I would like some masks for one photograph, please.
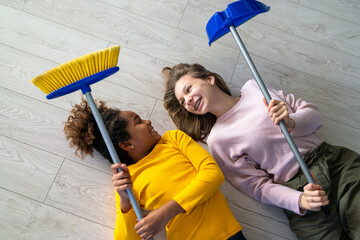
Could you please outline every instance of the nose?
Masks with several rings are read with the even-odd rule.
[[[190,105],[191,104],[193,99],[192,96],[187,96],[185,99],[185,103],[186,105]]]
[[[150,120],[146,120],[146,124],[150,126],[151,125],[151,121]]]

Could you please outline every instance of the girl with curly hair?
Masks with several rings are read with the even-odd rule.
[[[209,153],[182,131],[178,130],[168,131],[161,137],[152,126],[150,120],[143,120],[134,112],[108,108],[104,102],[99,102],[98,108],[111,139],[123,164],[113,164],[111,168],[113,173],[113,183],[116,190],[116,200],[117,212],[114,239],[150,239],[166,226],[167,239],[187,239],[191,240],[214,239],[245,239],[241,232],[242,228],[233,215],[224,197],[219,189],[224,179],[220,169]],[[66,137],[70,142],[70,146],[76,148],[76,153],[83,157],[87,154],[92,154],[95,149],[111,162],[111,158],[87,102],[83,99],[80,104],[74,106],[64,128]],[[132,188],[140,206],[144,209],[150,211],[141,221],[137,222],[135,213],[130,203],[126,188]],[[122,171],[118,172],[119,167]]]

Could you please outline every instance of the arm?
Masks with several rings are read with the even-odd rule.
[[[231,164],[226,163],[221,168],[225,176],[227,176],[228,181],[234,185],[239,190],[249,196],[263,203],[274,205],[283,208],[287,209],[301,215],[307,212],[299,207],[299,200],[302,192],[290,188],[274,182],[272,177],[267,172],[263,170],[251,159],[247,156],[241,156],[240,158]]]
[[[286,103],[290,109],[288,109],[288,117],[294,121],[294,126],[291,135],[296,136],[305,136],[311,134],[317,130],[322,126],[321,120],[321,116],[319,110],[317,106],[311,103],[306,102],[300,98],[296,99],[293,94],[287,94],[282,91],[269,88],[269,91],[279,97],[281,101]],[[285,123],[287,123],[287,119],[283,115]]]
[[[185,211],[187,214],[195,207],[201,204],[207,200],[217,191],[224,180],[224,177],[220,169],[210,154],[202,147],[182,131],[177,130],[172,132],[173,139],[175,143],[182,152],[189,160],[197,172],[196,176],[186,188],[173,198]]]
[[[163,229],[168,223],[171,219],[180,213],[184,212],[184,210],[175,200],[171,200],[159,208],[152,211],[139,222],[135,226],[136,233],[143,239],[147,240],[153,237]]]
[[[136,223],[136,216],[134,211],[131,206],[130,202],[125,190],[127,188],[132,187],[131,177],[127,168],[125,164],[112,164],[113,179],[112,180],[116,191],[115,195],[116,201],[116,222],[114,232],[114,240],[126,239],[133,240],[137,240],[141,239],[136,233],[134,227]],[[120,166],[123,170],[119,174],[117,170]]]

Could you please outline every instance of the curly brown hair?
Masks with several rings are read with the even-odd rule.
[[[83,158],[88,154],[93,156],[93,148],[97,151],[111,163],[114,163],[107,148],[88,103],[85,99],[82,99],[80,103],[74,105],[66,122],[65,121],[64,131],[66,138],[69,142],[69,146],[76,149],[74,154]],[[127,152],[120,148],[117,143],[128,140],[130,136],[126,129],[127,125],[126,120],[120,117],[121,110],[117,109],[107,108],[105,101],[95,101],[111,140],[122,163],[129,165],[134,163],[133,159],[129,156]]]
[[[190,75],[191,77],[206,80],[210,76],[214,76],[216,85],[225,93],[231,96],[231,92],[223,79],[219,74],[211,72],[201,65],[196,63],[191,65],[186,63],[181,63],[176,65],[172,68],[166,67],[162,70],[163,76],[165,79],[165,92],[163,100],[164,106],[170,116],[178,129],[182,130],[190,136],[196,141],[203,141],[207,137],[216,121],[216,116],[210,112],[203,115],[197,115],[189,112],[180,104],[175,95],[175,86],[177,81],[184,75]]]

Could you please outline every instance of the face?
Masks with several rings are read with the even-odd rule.
[[[175,95],[181,105],[185,107],[186,110],[197,115],[201,115],[205,114],[211,110],[211,102],[213,94],[212,93],[213,87],[215,84],[215,79],[212,75],[205,79],[194,78],[189,75],[184,75],[179,79],[175,85]]]
[[[161,138],[157,131],[152,127],[150,120],[142,120],[139,115],[131,111],[124,111],[120,113],[121,117],[126,120],[128,124],[126,129],[131,137],[126,141],[135,147],[137,151],[144,152],[145,154],[149,153],[158,142]]]

